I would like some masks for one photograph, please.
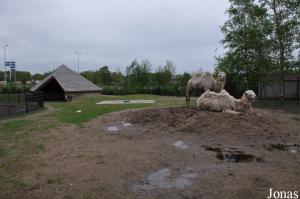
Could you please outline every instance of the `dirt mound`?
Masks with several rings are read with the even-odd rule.
[[[150,109],[129,110],[107,114],[88,122],[83,126],[67,125],[32,134],[35,146],[42,146],[43,150],[21,161],[16,162],[11,169],[17,177],[25,182],[22,188],[0,189],[0,198],[69,198],[142,199],[171,198],[181,199],[204,198],[268,198],[269,188],[276,187],[285,190],[298,190],[300,182],[300,158],[299,154],[300,138],[300,133],[299,115],[289,114],[284,112],[260,109],[255,111],[261,115],[234,115],[226,113],[204,112],[191,108],[152,108]]]
[[[180,132],[189,133],[196,133],[217,134],[222,133],[235,134],[235,132],[243,132],[248,134],[256,134],[271,131],[275,129],[278,130],[285,128],[284,122],[275,119],[268,116],[248,115],[235,115],[226,113],[214,112],[202,112],[197,109],[193,108],[180,108],[148,109],[137,111],[132,114],[129,114],[127,118],[128,118],[130,122],[134,124],[147,125],[151,125],[164,124],[165,126],[173,128]]]

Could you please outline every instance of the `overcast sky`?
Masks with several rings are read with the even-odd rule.
[[[212,71],[215,63],[214,57],[216,48],[218,53],[222,53],[222,46],[220,42],[223,36],[220,31],[220,27],[226,19],[225,11],[228,6],[227,0],[0,0],[0,41],[3,61],[3,46],[7,43],[7,60],[16,60],[17,70],[27,70],[33,73],[48,71],[63,63],[73,68],[75,62],[77,66],[74,51],[80,51],[80,71],[94,69],[107,64],[112,69],[119,67],[123,71],[135,57],[139,60],[147,58],[151,61],[154,69],[160,64],[164,64],[166,60],[171,60],[175,63],[177,74],[186,71],[191,72],[196,71],[201,67],[205,70]],[[0,68],[3,70],[3,63]]]

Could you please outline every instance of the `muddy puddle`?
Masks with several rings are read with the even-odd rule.
[[[261,157],[257,157],[251,154],[248,154],[243,151],[239,150],[235,148],[223,148],[219,146],[203,146],[206,151],[211,151],[216,153],[216,158],[218,158],[220,160],[227,162],[235,163],[252,162],[261,162],[262,160],[262,158]]]
[[[119,131],[119,128],[116,126],[111,126],[107,127],[107,130],[110,132],[115,132]]]
[[[185,149],[189,148],[188,147],[183,141],[179,140],[175,142],[174,141],[173,146],[174,146],[178,148]]]
[[[129,127],[134,126],[130,123],[125,121],[122,121],[121,123],[123,127]]]
[[[265,144],[264,147],[266,150],[271,151],[277,150],[278,151],[286,151],[290,153],[298,153],[300,150],[300,145],[298,144],[286,144],[278,143],[274,144],[272,143],[268,143],[270,144]]]
[[[119,134],[122,129],[131,127],[133,126],[132,124],[125,121],[121,121],[121,123],[116,123],[115,125],[107,126],[105,128],[109,134]]]
[[[159,170],[148,175],[147,179],[141,182],[134,185],[133,189],[137,191],[147,191],[145,192],[151,191],[158,188],[164,189],[165,188],[172,188],[183,189],[192,185],[192,179],[198,176],[190,169],[186,170],[180,175],[176,177],[172,176],[172,171],[168,168],[164,168]]]

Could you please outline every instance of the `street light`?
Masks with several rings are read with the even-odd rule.
[[[82,53],[78,51],[73,52],[76,54],[77,54],[77,62],[78,72],[79,74],[79,55],[83,54]]]
[[[4,64],[4,82],[6,82],[6,64],[5,66],[6,58],[6,49],[8,46],[6,43],[3,48],[4,50],[4,54],[3,58]]]

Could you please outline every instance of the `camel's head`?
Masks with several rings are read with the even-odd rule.
[[[251,101],[255,99],[256,95],[253,90],[248,90],[244,92],[244,96],[248,98],[249,101]]]
[[[222,81],[226,81],[226,74],[223,72],[219,72],[218,75],[218,80]]]

